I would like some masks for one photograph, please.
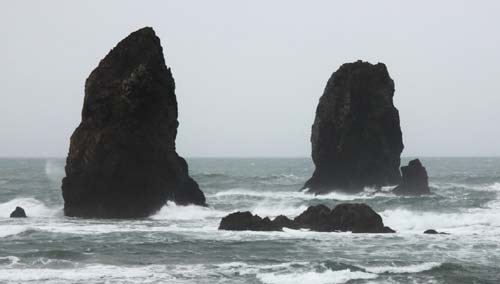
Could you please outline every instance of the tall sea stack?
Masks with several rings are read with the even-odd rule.
[[[188,167],[186,161],[176,153],[175,145],[178,123],[177,118],[178,114],[174,80],[170,69],[166,67],[160,40],[155,34],[152,28],[146,27],[134,32],[117,44],[90,74],[85,83],[85,94],[81,123],[71,136],[70,147],[65,169],[67,175],[63,180],[62,187],[65,215],[70,216],[105,218],[132,218],[148,216],[160,209],[169,199],[179,204],[205,204],[205,196],[196,183],[188,174]]]
[[[316,115],[311,134],[312,156],[316,168],[313,175],[304,186],[310,192],[319,194],[337,190],[353,193],[361,191],[367,186],[374,187],[399,184],[401,177],[399,170],[400,162],[400,155],[403,149],[402,136],[398,110],[393,106],[394,84],[388,73],[386,66],[381,63],[374,65],[367,62],[357,61],[358,62],[344,64],[331,76],[317,106]]]

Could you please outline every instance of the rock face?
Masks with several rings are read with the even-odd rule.
[[[170,70],[165,64],[162,48],[158,38],[152,28],[143,28],[133,33],[117,44],[90,74],[85,83],[85,94],[81,123],[71,136],[70,147],[65,169],[66,173],[62,186],[65,215],[72,216],[106,218],[131,218],[148,216],[161,208],[168,199],[180,204],[205,204],[205,197],[195,181],[188,174],[187,162],[175,152],[175,145],[178,123],[177,118],[178,114],[174,80]]]
[[[14,211],[10,214],[10,218],[26,218],[27,216],[23,208],[19,207],[16,207]]]
[[[393,192],[400,195],[419,195],[430,194],[430,191],[428,183],[428,177],[426,169],[422,165],[419,159],[416,159],[409,162],[408,166],[401,167],[402,176],[402,180],[401,184],[394,189]]]
[[[339,204],[332,210],[323,205],[310,206],[307,210],[295,218],[294,222],[299,224],[300,228],[307,228],[316,231],[328,232],[337,231],[350,231],[354,233],[390,233],[394,231],[388,227],[384,226],[381,216],[375,212],[372,208],[365,204]]]
[[[219,230],[226,230],[241,231],[245,230],[260,231],[278,231],[283,229],[274,225],[272,221],[268,218],[264,218],[264,219],[257,215],[253,215],[247,211],[245,212],[237,212],[230,214],[222,219],[219,226]]]
[[[283,215],[279,215],[272,221],[274,225],[281,229],[285,228],[296,229],[300,229],[300,225],[295,222],[287,217]]]
[[[384,226],[381,216],[374,211],[366,204],[339,204],[333,210],[324,205],[311,206],[305,211],[293,220],[281,215],[277,217],[272,221],[268,218],[263,219],[257,215],[253,215],[249,212],[238,212],[230,214],[222,219],[219,228],[221,230],[235,230],[239,231],[243,230],[264,231],[281,231],[284,227],[294,229],[309,229],[313,231],[325,232],[344,231],[350,231],[354,233],[392,233],[396,231]]]
[[[310,192],[319,194],[337,190],[355,193],[363,190],[365,186],[377,187],[398,184],[401,178],[399,170],[400,162],[400,155],[403,149],[402,136],[398,110],[393,106],[394,84],[388,73],[386,66],[381,63],[374,65],[367,62],[357,61],[358,62],[344,64],[331,76],[317,107],[315,120],[312,129],[311,139],[312,147],[312,158],[316,168],[313,175],[304,186]]]

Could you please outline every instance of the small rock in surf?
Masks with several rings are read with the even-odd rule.
[[[10,218],[26,218],[27,216],[24,209],[21,207],[16,207],[14,211],[10,214]]]

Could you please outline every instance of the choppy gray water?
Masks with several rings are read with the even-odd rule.
[[[433,195],[424,197],[396,197],[389,193],[371,193],[370,188],[358,195],[330,194],[316,197],[298,191],[314,169],[309,159],[189,159],[191,173],[206,194],[210,208],[192,206],[180,207],[168,203],[158,214],[147,219],[122,221],[112,220],[88,220],[63,217],[60,181],[64,174],[62,159],[0,159],[0,283],[367,283],[500,283],[500,158],[427,158],[422,160],[429,172]],[[221,217],[236,210],[249,210],[262,216],[288,215],[293,218],[310,205],[321,203],[333,206],[341,202],[366,202],[383,216],[385,224],[399,232],[395,234],[322,233],[291,230],[283,232],[230,232],[216,230]],[[9,220],[8,215],[16,206],[23,206],[30,218]],[[422,235],[423,231],[430,228],[452,233],[448,235]]]

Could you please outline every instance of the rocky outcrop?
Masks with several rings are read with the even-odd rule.
[[[398,184],[401,178],[399,170],[400,162],[400,155],[403,149],[402,136],[398,110],[393,106],[394,83],[390,76],[385,65],[381,63],[374,65],[367,62],[357,61],[357,62],[344,64],[330,77],[317,107],[315,120],[312,129],[311,139],[312,147],[312,158],[316,168],[312,176],[306,183],[304,187],[310,192],[318,194],[336,190],[344,191],[353,193],[361,191],[367,186],[372,187],[378,187]]]
[[[10,218],[26,218],[27,216],[24,209],[21,207],[16,207],[14,211],[10,214]]]
[[[272,221],[274,225],[281,229],[285,228],[296,229],[300,229],[300,225],[287,217],[283,215],[279,215]]]
[[[260,216],[251,214],[251,213],[247,211],[245,212],[237,212],[230,214],[222,219],[219,226],[219,230],[226,230],[241,231],[245,230],[258,231],[278,231],[282,229],[274,224],[269,218],[261,218]]]
[[[177,119],[178,113],[174,81],[170,69],[166,67],[160,40],[151,28],[143,28],[133,33],[117,44],[90,74],[85,83],[85,95],[82,113],[82,121],[71,137],[69,153],[66,162],[66,176],[63,180],[62,189],[65,203],[64,212],[67,216],[121,218],[145,217],[157,211],[169,200],[182,204],[205,204],[205,197],[195,181],[188,174],[188,167],[186,161],[176,153],[175,145],[178,123]]]
[[[393,191],[395,194],[402,195],[419,195],[430,194],[430,191],[428,183],[428,177],[426,169],[422,165],[419,159],[411,160],[408,165],[401,167],[402,177],[402,181],[400,185],[396,187]]]
[[[375,212],[372,208],[365,204],[352,204],[347,203],[343,204],[340,204],[331,210],[327,207],[323,205],[310,206],[305,212],[295,218],[294,222],[298,223],[301,228],[307,228],[316,231],[328,232],[337,231],[350,231],[354,233],[390,233],[394,231],[388,227],[384,226],[381,216]]]
[[[324,205],[319,205],[311,206],[305,211],[293,220],[281,215],[277,217],[272,221],[268,218],[262,218],[257,215],[253,215],[249,212],[238,212],[230,214],[222,219],[219,228],[221,230],[234,230],[239,231],[243,230],[262,231],[279,231],[284,228],[299,229],[307,229],[321,232],[350,231],[354,233],[392,233],[396,231],[384,225],[381,217],[366,204],[339,204],[333,210]]]

